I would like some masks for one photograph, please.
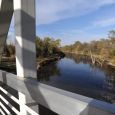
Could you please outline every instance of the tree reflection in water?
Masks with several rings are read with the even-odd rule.
[[[44,66],[39,70],[38,71],[38,80],[43,83],[47,83],[46,84],[55,86],[59,88],[60,88],[77,93],[87,96],[95,98],[100,100],[104,100],[111,103],[115,103],[115,70],[110,67],[111,66],[105,65],[101,66],[98,64],[92,64],[91,58],[87,56],[71,54],[67,54],[65,60],[65,62],[63,59],[55,62],[53,62],[45,66]],[[104,78],[99,78],[104,80],[103,84],[101,84],[102,88],[101,89],[99,85],[96,89],[92,89],[93,87],[89,89],[87,89],[87,84],[80,83],[78,82],[82,82],[87,83],[88,79],[86,82],[77,80],[74,79],[79,79],[77,78],[82,76],[76,76],[77,74],[71,72],[78,72],[78,70],[73,70],[75,71],[70,70],[71,76],[70,78],[68,74],[67,76],[66,68],[65,70],[63,67],[67,68],[65,67],[69,66],[70,69],[72,65],[63,66],[62,63],[63,65],[62,61],[63,62],[68,64],[66,59],[69,59],[75,62],[74,64],[77,64],[77,68],[80,64],[87,64],[89,68],[90,70],[91,68],[91,73],[95,73],[96,71],[98,74],[98,70],[103,72],[105,76]],[[87,76],[91,76],[92,75],[81,74],[82,75],[86,75],[85,79],[89,77]],[[83,85],[85,86],[79,86],[79,84]],[[97,76],[97,80],[99,77],[101,76]],[[100,89],[99,90],[99,91],[96,90]],[[86,91],[87,93],[87,94],[85,93]],[[90,91],[89,93],[87,92]],[[72,76],[73,74],[73,78]],[[94,77],[93,75],[92,77]],[[96,82],[95,80],[94,82]],[[92,83],[91,85],[93,85]],[[95,83],[94,85],[96,85]],[[96,78],[96,75],[95,76]],[[93,81],[93,78],[92,79]]]
[[[58,68],[56,64],[57,64],[57,60],[56,62],[53,62],[47,65],[40,68],[37,72],[38,76],[37,77],[38,81],[50,81],[50,77],[52,77],[56,75],[57,76],[61,75],[60,74],[59,68]]]
[[[67,54],[66,57],[73,59],[77,64],[81,63],[86,64],[90,64],[90,65],[95,71],[95,68],[98,68],[104,72],[106,76],[105,83],[106,84],[102,87],[105,89],[105,92],[101,94],[102,98],[108,102],[113,103],[115,103],[115,68],[110,67],[112,66],[106,65],[101,66],[98,64],[92,64],[91,59],[91,58],[85,55],[83,56],[84,55],[72,54]]]
[[[106,74],[105,84],[106,84],[104,87],[107,91],[103,94],[102,95],[108,102],[115,103],[115,70],[109,67],[105,67],[105,69],[103,70]]]

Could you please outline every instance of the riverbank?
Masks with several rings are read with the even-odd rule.
[[[0,63],[0,69],[5,71],[10,72],[15,74],[16,72],[16,65],[15,58],[9,57],[2,57],[2,59]]]
[[[98,60],[95,60],[99,63],[101,63],[98,61],[99,60],[102,62],[102,63],[107,64],[109,66],[110,66],[115,69],[115,56],[114,59],[109,60],[111,59],[105,59],[101,57],[103,56],[99,55],[92,55],[91,57],[91,55],[87,53],[88,54],[85,54],[81,52],[78,53],[74,52],[64,52],[65,54],[69,53],[70,54],[74,54],[81,55],[88,56],[92,58],[92,57],[96,59],[99,59]],[[93,62],[92,61],[92,63],[93,63]]]
[[[39,69],[44,66],[49,64],[50,63],[55,62],[53,61],[57,61],[62,58],[66,56],[65,55],[62,51],[58,51],[57,54],[52,54],[54,55],[44,57],[42,56],[37,57],[37,69]]]
[[[37,70],[46,65],[55,61],[57,61],[63,57],[57,56],[52,56],[51,57],[47,57],[43,58],[45,57],[40,58],[42,57],[37,58]]]
[[[2,57],[2,60],[0,64],[0,69],[5,70],[9,72],[13,72],[12,71],[16,72],[16,61],[14,57],[13,58],[11,57]],[[46,57],[38,57],[36,61],[37,65],[37,70],[46,65],[51,63],[55,61],[57,61],[65,56],[64,54],[62,55],[54,55]]]

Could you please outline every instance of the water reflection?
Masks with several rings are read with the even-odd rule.
[[[103,65],[102,68],[99,64],[95,64],[95,65],[91,63],[91,59],[87,56],[84,56],[72,54],[67,54],[65,58],[60,60],[56,62],[54,62],[46,66],[45,66],[38,71],[38,80],[43,83],[66,90],[80,94],[90,97],[95,98],[101,100],[107,101],[108,102],[115,103],[115,70],[110,67],[106,65]]]
[[[93,67],[91,68],[95,70],[95,68],[98,68],[104,72],[105,76],[105,81],[104,79],[105,83],[104,82],[103,87],[105,90],[105,92],[102,92],[101,95],[103,98],[105,100],[112,103],[115,103],[115,70],[111,67],[107,65],[103,65],[102,68],[99,64],[95,64],[95,65],[91,63],[91,58],[87,56],[84,56],[72,54],[68,54],[67,57],[72,59],[78,64],[82,62],[85,64],[90,64],[91,67]]]
[[[38,75],[37,79],[39,80],[37,81],[50,81],[50,78],[51,76],[60,75],[59,67],[58,69],[56,65],[57,62],[54,62],[49,64],[45,66],[44,66],[37,71]]]

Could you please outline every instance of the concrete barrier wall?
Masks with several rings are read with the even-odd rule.
[[[20,92],[21,92],[26,95],[27,103],[28,104],[35,102],[36,102],[53,111],[59,114],[60,115],[115,115],[115,105],[114,105],[104,102],[90,98],[80,95],[76,94],[66,91],[56,88],[43,84],[42,84],[37,81],[33,79],[28,79],[20,78],[13,74],[5,72],[0,70],[0,82],[5,84],[14,89]]]

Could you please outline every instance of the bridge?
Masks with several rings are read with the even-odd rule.
[[[56,115],[115,115],[115,106],[111,104],[101,101],[90,98],[67,91],[53,87],[40,83],[37,81],[36,58],[36,53],[35,42],[36,34],[35,24],[36,20],[35,5],[35,0],[0,0],[0,50],[1,55],[3,52],[3,47],[6,41],[13,14],[14,14],[14,21],[16,48],[16,63],[17,75],[12,74],[5,71],[0,70],[0,114],[3,115]],[[44,112],[46,113],[42,113],[41,110]]]

